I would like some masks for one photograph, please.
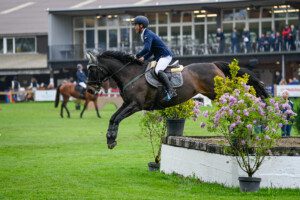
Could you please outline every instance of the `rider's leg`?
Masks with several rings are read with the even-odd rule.
[[[79,98],[84,99],[85,99],[85,98],[86,84],[84,82],[80,82],[79,84],[81,87],[80,91],[80,95]]]
[[[169,80],[167,76],[164,72],[164,71],[167,67],[170,62],[171,62],[172,58],[171,56],[167,56],[169,57],[164,57],[159,59],[156,67],[155,70],[156,73],[160,82],[164,85],[167,91],[167,97],[166,95],[165,100],[169,100],[173,97],[177,95],[175,91],[171,85]]]

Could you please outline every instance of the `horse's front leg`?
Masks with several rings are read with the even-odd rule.
[[[131,104],[123,104],[117,112],[112,117],[110,121],[110,124],[107,133],[107,144],[109,149],[113,149],[117,144],[116,140],[118,132],[119,123],[125,118],[140,110],[136,103],[134,102],[129,103]]]

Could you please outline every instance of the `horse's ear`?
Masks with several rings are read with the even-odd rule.
[[[89,60],[90,64],[91,63],[97,64],[98,62],[96,57],[92,52],[88,51],[87,51],[86,55]]]

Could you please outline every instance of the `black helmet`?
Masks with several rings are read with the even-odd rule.
[[[145,27],[143,28],[147,28],[149,24],[149,21],[147,17],[143,16],[137,16],[136,18],[135,16],[133,23],[136,24],[141,24]]]

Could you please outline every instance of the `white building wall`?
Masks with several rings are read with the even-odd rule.
[[[227,186],[239,186],[238,177],[241,176],[247,176],[247,174],[240,169],[234,157],[223,155],[210,153],[202,151],[183,148],[166,145],[162,145],[161,160],[161,171],[169,174],[174,172],[184,176],[194,176],[205,182],[214,182],[226,185]],[[266,158],[259,170],[253,176],[262,178],[261,187],[288,188],[300,188],[300,156],[271,156]]]

